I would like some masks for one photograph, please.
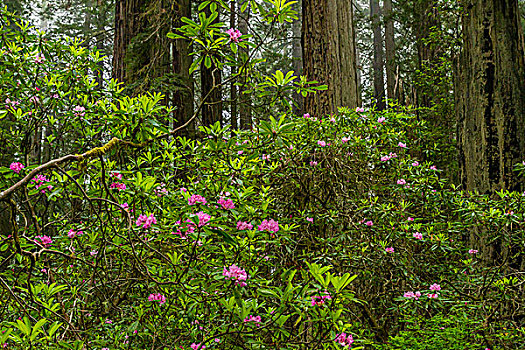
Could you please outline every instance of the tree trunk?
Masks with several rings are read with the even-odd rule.
[[[238,116],[237,109],[237,87],[234,80],[230,84],[230,120],[231,128],[234,130],[238,128],[238,124],[237,120]],[[237,24],[236,17],[236,4],[233,0],[230,5],[230,28],[235,29]],[[237,74],[236,67],[231,66],[231,75]],[[236,55],[233,52],[232,55]]]
[[[252,127],[251,103],[252,103],[250,95],[243,92],[248,89],[246,86],[248,82],[248,71],[245,69],[242,75],[239,80],[240,84],[239,91],[240,98],[239,99],[240,125],[241,129],[246,130],[250,130]],[[239,29],[242,34],[247,34],[249,29],[248,26],[248,22],[250,15],[251,10],[249,5],[244,13],[239,12],[243,3],[250,0],[239,0],[238,3],[238,15]],[[247,59],[248,55],[248,51],[245,49],[239,49],[239,55],[245,59]]]
[[[207,126],[213,125],[217,121],[222,122],[222,90],[220,86],[222,79],[222,73],[218,67],[212,62],[210,69],[206,67],[205,68],[204,59],[201,65],[201,97],[204,102],[202,109],[202,125]],[[211,16],[211,11],[208,6],[205,11],[207,17]],[[213,23],[220,23],[220,14],[214,21]]]
[[[320,117],[337,112],[337,108],[341,106],[347,106],[354,109],[359,103],[357,76],[355,37],[353,22],[353,12],[351,1],[331,0],[303,0],[302,44],[304,73],[309,80],[315,80],[322,84],[328,85],[328,90],[314,94],[309,94],[305,99],[305,111],[312,115]]]
[[[292,41],[292,47],[293,69],[297,77],[303,74],[302,54],[301,37],[302,15],[301,17],[302,8],[302,4],[301,0],[299,0],[297,4],[294,4],[297,8],[299,18],[293,22],[292,31],[293,38]],[[294,94],[294,102],[296,103],[293,110],[295,115],[301,115],[304,113],[303,98],[301,94]]]
[[[381,15],[380,11],[379,0],[370,0],[370,13],[373,35],[373,47],[374,51],[373,60],[373,70],[374,92],[374,97],[376,104],[377,110],[381,111],[386,108],[385,95],[383,49],[381,23]]]
[[[395,75],[396,66],[395,55],[394,27],[393,13],[392,10],[392,0],[384,0],[385,35],[386,66],[387,86],[387,95],[389,100],[389,104],[392,104],[390,101],[399,100],[395,90],[396,80]]]
[[[458,66],[455,84],[458,133],[459,161],[461,170],[461,178],[466,190],[477,190],[483,193],[492,193],[499,189],[516,190],[520,187],[513,166],[525,158],[525,71],[523,43],[517,0],[476,0],[468,7],[463,19],[463,47]]]
[[[192,56],[189,55],[191,50],[189,42],[181,39],[177,39],[172,44],[172,71],[173,75],[179,77],[180,82],[173,92],[172,99],[172,105],[176,107],[174,114],[175,123],[178,126],[185,124],[192,116],[194,111],[194,85],[193,78],[189,73],[189,69],[192,63]],[[177,5],[175,17],[173,22],[175,27],[181,27],[183,23],[180,18],[184,17],[191,18],[191,0],[179,0]],[[180,134],[194,138],[195,132],[195,123],[191,122],[185,130]]]

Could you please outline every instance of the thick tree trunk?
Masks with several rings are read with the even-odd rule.
[[[203,59],[201,66],[201,97],[204,102],[202,109],[202,125],[207,126],[212,125],[217,121],[222,122],[222,90],[220,86],[222,81],[222,73],[218,67],[212,62],[211,67],[206,69]],[[205,11],[207,18],[212,14],[208,6]],[[220,15],[219,15],[213,23],[220,23]]]
[[[370,0],[370,13],[373,35],[373,44],[374,52],[373,65],[374,97],[378,111],[383,111],[386,107],[385,99],[384,68],[383,51],[380,8],[379,4],[379,0]]]
[[[389,101],[397,100],[398,98],[395,90],[396,84],[395,72],[396,70],[395,51],[394,28],[394,24],[392,8],[392,0],[384,0],[385,35],[386,68],[387,84],[387,94]]]
[[[176,107],[174,114],[176,126],[185,124],[192,116],[194,111],[194,85],[193,78],[189,73],[189,69],[192,63],[192,56],[189,55],[191,50],[189,42],[181,39],[177,39],[172,44],[172,71],[173,75],[179,77],[180,84],[174,91],[172,97],[172,105]],[[175,17],[174,21],[175,27],[181,27],[183,23],[180,18],[184,17],[191,18],[191,0],[179,0],[177,5]],[[195,123],[191,122],[188,126],[181,134],[191,137],[195,136]]]
[[[302,1],[300,0],[295,5],[297,8],[299,18],[293,22],[292,31],[293,38],[292,41],[292,47],[293,69],[297,77],[303,74],[302,52],[301,39],[302,15],[301,17],[302,7]],[[296,115],[301,115],[304,113],[303,98],[301,94],[294,94],[294,102],[296,103],[293,110]]]
[[[336,113],[338,107],[343,106],[355,108],[359,103],[357,76],[355,36],[353,21],[353,12],[351,1],[331,0],[303,0],[302,46],[303,50],[303,63],[304,73],[309,80],[315,80],[322,84],[328,85],[328,90],[314,94],[309,94],[305,99],[305,112],[318,117],[323,117],[328,114]]]
[[[230,120],[231,128],[234,130],[238,128],[238,118],[237,97],[238,99],[237,92],[237,87],[234,80],[230,84]],[[230,28],[235,29],[237,25],[236,16],[236,3],[232,1],[230,5]],[[236,67],[231,67],[231,75],[237,74],[237,70]]]
[[[490,193],[500,189],[514,190],[519,188],[518,180],[513,171],[514,165],[525,158],[525,70],[523,44],[519,17],[517,0],[477,0],[472,2],[463,18],[463,46],[456,78],[456,108],[458,131],[459,158],[463,183],[466,190],[477,190],[483,193]]]
[[[248,82],[248,72],[249,71],[245,70],[239,81],[242,85],[239,88],[239,102],[240,124],[240,128],[244,130],[250,130],[252,127],[252,117],[251,106],[252,102],[249,94],[245,94],[244,91],[248,89],[246,85]],[[250,15],[251,10],[249,5],[244,13],[241,13],[240,10],[244,2],[245,2],[250,0],[239,0],[238,3],[238,14],[239,29],[242,34],[247,34],[249,29],[248,26],[248,22]],[[248,52],[246,49],[240,49],[238,54],[242,57],[247,58]]]

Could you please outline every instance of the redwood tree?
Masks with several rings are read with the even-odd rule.
[[[353,11],[351,1],[332,0],[303,0],[302,15],[303,20],[302,29],[303,68],[308,80],[315,80],[322,84],[328,85],[328,91],[315,94],[309,94],[305,99],[305,112],[321,117],[328,114],[337,112],[337,107],[343,106],[356,107],[360,101],[358,93],[356,56],[355,35],[353,20]]]
[[[459,160],[461,171],[461,176],[465,189],[489,193],[502,189],[514,190],[519,188],[519,182],[512,167],[525,159],[525,70],[523,40],[519,17],[518,0],[476,0],[470,2],[463,17],[463,46],[457,69],[455,96],[458,133]]]

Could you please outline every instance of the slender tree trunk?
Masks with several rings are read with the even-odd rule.
[[[397,100],[398,98],[395,90],[396,82],[396,69],[395,52],[394,29],[394,24],[392,8],[392,0],[384,0],[385,35],[386,66],[387,86],[387,94],[389,101]]]
[[[383,49],[381,23],[381,15],[380,11],[379,0],[370,0],[370,13],[373,35],[373,43],[374,53],[373,64],[374,98],[376,102],[377,110],[381,111],[386,108],[385,95]]]
[[[250,130],[252,127],[252,110],[251,106],[252,102],[250,95],[243,92],[248,89],[247,87],[249,72],[245,69],[239,81],[241,84],[239,91],[240,98],[239,99],[240,125],[241,129],[246,130]],[[249,1],[250,0],[239,0],[238,3],[238,15],[239,29],[242,34],[247,34],[249,29],[248,26],[248,22],[250,15],[251,10],[249,5],[244,13],[239,12],[244,2]],[[244,59],[248,59],[248,51],[245,49],[239,49],[239,55]]]
[[[189,73],[189,69],[192,63],[192,56],[189,55],[191,50],[189,42],[181,39],[179,39],[172,43],[172,73],[179,78],[180,84],[174,90],[172,97],[172,105],[176,107],[174,117],[176,125],[183,125],[192,117],[194,110],[194,85],[193,78]],[[175,17],[173,21],[175,27],[181,27],[183,23],[180,18],[184,17],[191,18],[191,0],[179,0],[177,6]],[[180,134],[192,137],[195,135],[195,123],[191,122],[185,130]]]
[[[230,120],[231,128],[234,130],[238,128],[238,124],[237,117],[238,119],[237,102],[237,86],[235,85],[235,81],[232,81],[230,85]],[[236,13],[237,9],[236,6],[236,2],[232,1],[230,5],[230,28],[235,29],[237,24],[236,17]],[[231,67],[231,74],[234,75],[238,73],[235,67]]]
[[[292,41],[292,46],[293,68],[295,75],[300,76],[303,72],[302,55],[301,36],[302,18],[301,14],[302,10],[302,1],[300,0],[295,5],[297,8],[299,18],[293,22],[292,31],[293,38]],[[295,115],[300,115],[304,113],[303,98],[301,94],[294,94],[294,102],[296,103],[293,110]]]
[[[222,80],[222,73],[216,65],[212,61],[211,68],[206,68],[203,60],[201,67],[201,97],[204,101],[202,112],[202,124],[206,126],[212,125],[217,121],[222,122],[222,90],[220,87]],[[207,7],[205,11],[207,18],[211,15],[210,7]],[[220,23],[220,14],[214,21],[213,23]]]
[[[303,0],[303,6],[302,41],[304,74],[311,80],[319,81],[319,83],[328,85],[328,90],[314,94],[309,94],[305,99],[305,112],[320,117],[337,112],[337,107],[344,106],[355,108],[359,103],[357,76],[355,36],[353,21],[353,12],[351,1],[331,0]]]

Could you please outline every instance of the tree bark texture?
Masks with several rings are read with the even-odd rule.
[[[248,78],[249,72],[245,69],[239,80],[240,85],[239,88],[239,106],[240,124],[240,128],[244,130],[250,130],[252,127],[252,101],[249,94],[243,92],[247,90]],[[241,0],[237,2],[238,4],[238,15],[239,29],[242,34],[247,34],[249,30],[248,22],[250,17],[251,9],[249,4],[244,14],[240,10],[243,4],[250,0]],[[248,56],[248,51],[245,49],[239,49],[238,54],[246,60]]]
[[[384,7],[385,29],[385,41],[386,63],[387,91],[387,95],[389,100],[398,100],[399,98],[395,90],[396,86],[396,64],[395,55],[394,24],[392,6],[392,0],[384,0],[383,9]]]
[[[231,128],[234,130],[238,129],[238,118],[237,97],[238,99],[237,92],[237,87],[234,80],[230,84],[230,120]],[[236,29],[237,26],[236,10],[236,3],[232,1],[230,5],[230,28]],[[231,75],[237,74],[237,68],[232,66],[231,69]],[[234,53],[231,54],[236,56]]]
[[[212,61],[211,68],[205,68],[204,59],[201,65],[201,97],[204,102],[202,109],[202,125],[207,126],[213,125],[217,121],[222,122],[222,90],[220,86],[222,79],[222,72]],[[211,11],[208,6],[205,11],[207,17],[211,16]],[[220,14],[214,21],[213,23],[220,23]]]
[[[473,0],[467,4],[463,22],[463,45],[455,82],[459,157],[462,182],[466,190],[477,190],[482,193],[492,193],[499,189],[516,190],[521,186],[512,167],[525,159],[525,70],[523,40],[519,19],[518,4],[517,0]]]
[[[355,108],[359,102],[357,76],[355,35],[353,23],[353,10],[350,0],[303,0],[302,17],[302,32],[303,70],[308,79],[317,81],[322,84],[328,85],[328,90],[308,95],[305,99],[305,112],[318,117],[337,112],[337,107],[344,106]]]
[[[301,16],[302,8],[302,1],[300,0],[295,4],[298,12],[298,19],[293,22],[292,29],[292,33],[293,37],[292,42],[292,52],[293,66],[292,66],[296,76],[299,76],[303,74],[302,51],[301,40],[302,14]],[[304,113],[303,98],[301,94],[294,94],[294,102],[296,103],[293,110],[296,115],[300,115]]]
[[[374,96],[377,110],[381,111],[386,108],[385,93],[383,49],[381,23],[381,15],[380,11],[379,0],[370,0],[370,13],[373,35],[373,49],[374,53],[373,64]]]

